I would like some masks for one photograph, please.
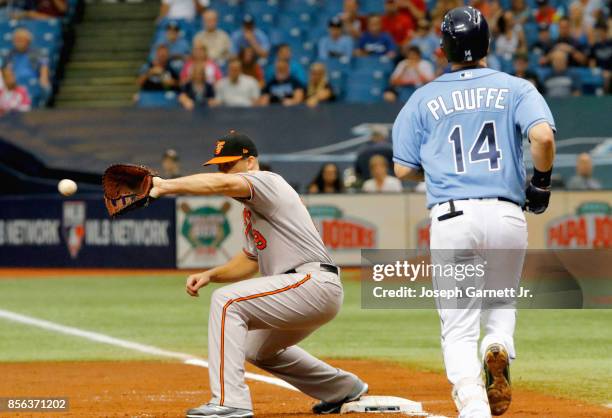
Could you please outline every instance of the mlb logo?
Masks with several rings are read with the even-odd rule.
[[[80,251],[82,247],[85,235],[86,204],[82,201],[68,201],[63,203],[63,209],[62,230],[65,242],[67,246],[71,258],[75,259]]]
[[[462,79],[471,78],[473,77],[473,73],[471,71],[468,71],[460,73],[460,78]]]

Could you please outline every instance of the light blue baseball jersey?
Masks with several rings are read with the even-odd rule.
[[[486,68],[474,68],[447,73],[417,90],[410,98],[396,118],[392,132],[394,161],[402,166],[424,169],[427,188],[427,207],[450,200],[475,198],[502,197],[523,205],[525,200],[525,168],[523,160],[522,139],[527,136],[530,128],[540,122],[547,122],[555,130],[553,117],[544,99],[528,81]]]

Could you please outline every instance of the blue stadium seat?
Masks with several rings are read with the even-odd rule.
[[[365,15],[370,14],[379,14],[383,13],[384,9],[384,1],[378,0],[361,0],[359,8],[361,13]]]
[[[382,89],[386,85],[387,81],[387,75],[383,71],[376,69],[377,70],[365,69],[361,69],[357,70],[353,70],[347,73],[347,86],[349,87],[354,84],[357,85],[363,85],[372,87],[376,87]]]
[[[524,31],[526,40],[529,47],[531,47],[538,39],[538,25],[534,22],[526,22],[523,26]]]
[[[317,0],[285,0],[282,8],[286,11],[296,13],[306,13],[312,15],[318,13],[320,9],[320,6]],[[340,1],[324,1],[320,3],[334,3],[336,2],[341,3]]]
[[[336,1],[324,1],[323,4],[323,8],[322,13],[328,17],[328,18],[334,16],[335,16],[342,12],[343,8],[343,6],[342,1]]]
[[[342,100],[345,90],[346,73],[338,70],[328,70],[328,80],[333,90],[337,100]]]
[[[283,43],[288,43],[291,37],[289,36],[288,32],[282,29],[276,28],[272,28],[267,33],[271,44],[273,45],[271,46],[276,46]]]
[[[550,75],[551,71],[550,67],[538,67],[534,69],[534,70],[540,82],[542,82]]]
[[[342,73],[346,73],[350,72],[351,68],[349,62],[345,62],[342,60],[331,58],[329,59],[323,61],[323,62],[326,66],[328,72],[336,71]]]
[[[398,98],[399,101],[403,103],[408,101],[408,100],[412,94],[416,91],[416,87],[406,86],[405,87],[401,87],[397,88]]]
[[[344,96],[344,100],[349,103],[375,103],[381,101],[383,92],[381,88],[373,86],[367,85],[361,85],[353,83],[350,80],[347,84],[346,92]]]
[[[353,68],[357,70],[365,69],[370,70],[380,70],[389,74],[394,68],[393,63],[388,57],[384,56],[367,56],[365,57],[354,57],[352,61]]]
[[[276,15],[279,13],[280,7],[278,2],[273,0],[250,0],[245,2],[243,8],[243,12],[250,14],[254,16],[257,22],[259,22],[262,16],[268,14],[272,15]]]
[[[302,28],[306,30],[309,28],[313,20],[314,16],[310,14],[306,13],[295,13],[284,13],[277,17],[277,23],[278,27],[289,31]]]
[[[147,91],[140,91],[139,94],[138,107],[149,108],[174,108],[178,107],[178,97],[176,92],[170,91],[165,92]]]
[[[601,94],[604,82],[602,74],[601,69],[597,68],[577,67],[571,69],[580,77],[582,84],[582,89],[583,93],[588,94]]]

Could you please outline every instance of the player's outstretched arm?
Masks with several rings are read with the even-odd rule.
[[[394,172],[397,177],[402,180],[420,181],[424,181],[424,173],[421,169],[417,169],[401,165],[402,164],[394,163]]]
[[[231,197],[242,198],[250,197],[251,192],[248,184],[246,180],[240,176],[235,174],[215,173],[203,173],[174,179],[164,179],[157,177],[153,177],[153,186],[149,195],[154,198],[175,194],[204,195],[223,195]]]
[[[189,295],[198,297],[198,290],[211,282],[221,283],[234,282],[250,278],[254,276],[258,271],[258,261],[249,258],[244,252],[240,252],[226,263],[222,265],[201,273],[193,274],[188,277],[186,283],[186,290]]]

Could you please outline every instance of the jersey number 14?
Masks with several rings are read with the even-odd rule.
[[[482,161],[488,161],[488,167],[490,171],[497,171],[500,167],[500,161],[502,157],[501,151],[498,147],[496,136],[495,121],[487,121],[483,124],[478,136],[468,152],[470,165]],[[454,125],[450,134],[448,140],[453,146],[456,173],[461,174],[466,172],[464,153],[462,129],[461,125]]]

